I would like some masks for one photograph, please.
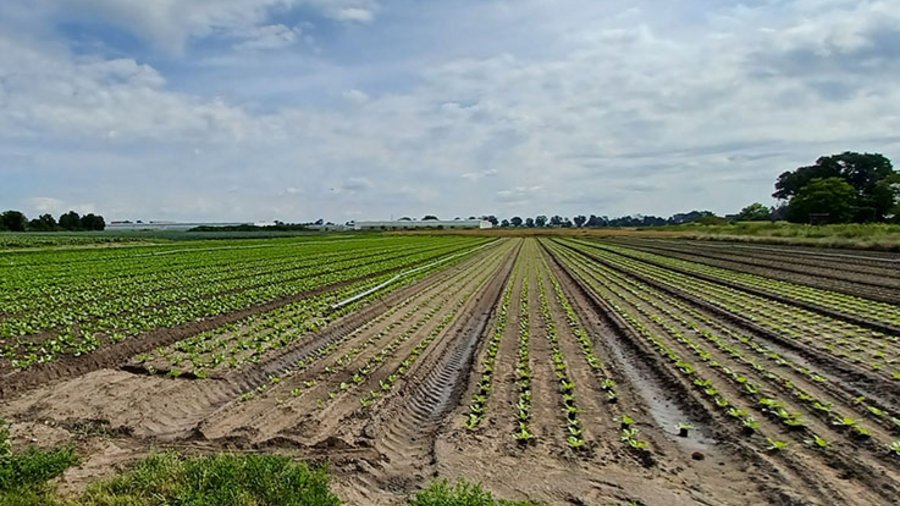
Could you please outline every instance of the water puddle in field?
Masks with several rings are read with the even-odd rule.
[[[693,416],[680,405],[679,398],[653,371],[650,364],[643,361],[640,354],[627,352],[625,348],[631,345],[622,342],[619,336],[611,331],[605,334],[607,346],[618,367],[645,402],[656,425],[671,436],[672,440],[689,452],[699,451],[709,453],[718,442],[712,436],[708,425],[704,421]],[[688,424],[694,427],[688,431],[688,437],[679,437],[679,424]]]

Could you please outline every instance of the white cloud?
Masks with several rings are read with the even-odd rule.
[[[362,91],[357,89],[351,89],[344,92],[343,97],[356,104],[362,104],[366,102],[370,99],[369,95]]]
[[[341,8],[335,12],[334,17],[339,20],[344,21],[367,23],[371,22],[374,18],[374,13],[372,10],[356,7],[349,7],[345,8]]]
[[[892,83],[900,80],[900,56],[891,38],[900,24],[886,2],[851,1],[771,3],[715,10],[709,18],[668,21],[672,4],[646,1],[619,13],[611,4],[565,0],[563,6],[525,0],[518,2],[479,2],[434,13],[437,5],[406,14],[408,26],[393,26],[402,47],[372,47],[373,60],[334,54],[336,45],[323,40],[322,56],[225,55],[223,66],[233,66],[236,85],[249,80],[266,92],[278,81],[287,100],[268,103],[195,87],[185,92],[178,84],[191,76],[172,76],[127,54],[114,59],[72,54],[63,47],[0,34],[0,159],[24,160],[51,181],[60,174],[102,173],[109,185],[90,188],[103,198],[32,184],[29,195],[53,195],[70,202],[96,202],[100,209],[126,213],[131,209],[157,210],[155,217],[173,219],[307,219],[330,213],[351,217],[435,213],[439,215],[532,213],[667,214],[697,207],[726,212],[767,197],[776,174],[827,153],[853,149],[900,155],[899,91]],[[227,12],[262,12],[280,5],[270,1],[187,2],[187,27],[149,28],[159,38],[169,29],[191,37],[221,29],[241,43],[270,47],[297,43],[301,35],[285,21],[256,15],[228,17]],[[307,1],[324,15],[341,20],[341,9],[376,10],[375,3]],[[167,20],[166,1],[132,8]],[[468,39],[447,28],[466,20],[478,34]],[[354,29],[378,39],[377,19]],[[231,188],[242,188],[238,202],[216,198]],[[83,6],[109,6],[110,2],[79,0]],[[298,74],[286,76],[300,62]]]

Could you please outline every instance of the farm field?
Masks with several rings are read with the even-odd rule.
[[[554,504],[736,505],[755,504],[895,504],[900,494],[900,255],[887,253],[630,237],[521,237],[375,235],[191,242],[109,248],[35,250],[0,252],[0,416],[12,422],[14,443],[74,444],[83,461],[59,479],[60,493],[76,497],[91,481],[107,477],[154,451],[170,449],[193,455],[223,451],[279,454],[329,465],[336,494],[348,504],[398,504],[438,477],[480,482],[504,499],[529,499]]]

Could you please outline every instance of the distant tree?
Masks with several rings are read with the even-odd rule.
[[[105,229],[105,222],[104,217],[90,213],[81,218],[81,229],[86,230],[101,231]]]
[[[521,226],[523,222],[522,218],[518,216],[517,216],[510,218],[510,223],[515,227],[521,227]]]
[[[581,228],[587,222],[587,218],[585,216],[581,215],[576,215],[573,219],[574,222],[577,227]]]
[[[509,220],[505,219],[504,218],[501,222],[500,226],[503,228],[507,228],[511,225],[510,224]]]
[[[497,217],[493,215],[486,215],[481,217],[481,219],[489,222],[494,226],[498,226],[499,222],[500,223]]]
[[[525,226],[528,228],[534,228],[535,224],[535,222],[533,218],[529,217],[525,219]]]
[[[756,202],[745,207],[740,211],[736,217],[737,221],[768,221],[771,213],[769,208],[762,203]]]
[[[546,226],[547,222],[548,221],[546,216],[544,215],[539,215],[535,217],[535,225],[540,228],[542,228]]]
[[[900,172],[887,177],[878,182],[873,193],[874,199],[878,202],[878,206],[888,210],[885,216],[886,220],[895,223],[900,223]]]
[[[803,188],[815,179],[841,178],[855,190],[855,209],[851,218],[847,220],[864,221],[874,220],[881,221],[888,214],[890,207],[886,199],[880,198],[877,191],[879,182],[895,173],[889,159],[880,154],[845,152],[841,154],[820,157],[815,164],[782,173],[776,181],[773,196],[779,199],[791,200],[801,192]]]
[[[553,215],[555,216],[551,217],[549,222],[551,226],[555,226],[557,227],[562,226],[563,222],[563,218],[562,217],[558,215]]]
[[[4,230],[16,232],[20,232],[25,231],[28,223],[27,217],[22,212],[14,210],[8,210],[0,214],[0,226]]]
[[[325,224],[325,220],[321,218],[314,222],[314,225],[321,226]]]
[[[28,224],[28,229],[36,231],[52,231],[56,230],[57,226],[57,222],[53,216],[49,214],[44,214],[36,218],[31,220]]]
[[[62,215],[61,215],[58,221],[60,227],[66,230],[71,231],[75,231],[81,229],[81,221],[80,217],[78,213],[74,211],[70,211]]]
[[[562,222],[561,226],[564,228],[571,228],[573,225],[572,221],[569,218],[565,218]]]
[[[468,220],[474,220],[478,219],[474,216],[470,216],[469,218],[468,216]]]
[[[426,215],[421,219],[424,221],[438,221],[438,217],[433,215]]]
[[[412,218],[408,217],[409,216],[400,217],[398,221],[412,221]]]
[[[800,190],[789,202],[787,212],[787,220],[796,223],[809,223],[813,215],[821,215],[827,217],[826,221],[832,223],[844,223],[850,221],[854,215],[854,206],[857,194],[853,187],[842,178],[838,177],[814,178]]]

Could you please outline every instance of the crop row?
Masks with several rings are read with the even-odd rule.
[[[11,358],[14,367],[27,367],[34,363],[51,361],[61,354],[83,354],[102,346],[104,342],[117,342],[134,335],[157,328],[173,326],[186,322],[239,309],[285,296],[315,289],[328,285],[366,278],[374,273],[403,269],[429,262],[457,251],[457,247],[446,247],[441,249],[398,257],[389,252],[373,259],[326,264],[305,270],[306,274],[287,281],[272,281],[249,290],[227,291],[216,296],[196,299],[186,298],[178,304],[162,305],[113,316],[108,316],[86,323],[71,322],[55,335],[43,335],[33,339],[28,337],[4,340],[0,345],[0,358]],[[0,328],[10,323],[2,321]]]
[[[315,350],[282,374],[271,378],[271,383],[277,384],[288,378],[306,371],[316,364],[328,358],[338,351],[345,343],[350,342],[400,311],[406,309],[403,315],[378,332],[372,333],[369,337],[346,350],[342,355],[324,367],[312,378],[304,380],[300,383],[292,382],[294,387],[290,391],[291,396],[296,398],[324,383],[331,377],[344,373],[347,379],[328,394],[328,398],[335,398],[339,393],[363,382],[365,378],[360,369],[370,369],[367,373],[386,361],[402,343],[407,341],[419,330],[426,326],[431,319],[441,311],[441,305],[434,305],[434,301],[439,298],[454,297],[467,278],[453,277],[449,283],[438,283],[427,288],[418,294],[408,298],[352,332]],[[354,373],[347,372],[347,368],[358,356],[387,337],[394,331],[405,326],[414,316],[417,320],[405,331],[384,344],[376,356],[372,357]],[[502,248],[488,254],[485,262],[480,263],[473,276],[482,276],[502,253]],[[244,395],[243,399],[247,400],[253,397],[255,393],[251,392]],[[319,399],[316,404],[322,408],[325,404],[325,399]],[[265,391],[267,387],[263,385],[256,393]]]
[[[651,265],[575,243],[565,242],[567,246],[586,253],[591,257],[611,264],[632,274],[645,277],[680,292],[696,297],[739,317],[744,318],[782,337],[796,340],[806,345],[822,349],[836,356],[845,358],[857,364],[867,364],[873,371],[883,371],[890,378],[900,380],[899,359],[896,345],[900,337],[887,335],[799,308]]]
[[[593,243],[593,246],[628,257],[649,262],[667,268],[690,274],[704,275],[711,278],[728,282],[738,286],[756,289],[773,294],[831,309],[844,314],[852,315],[891,325],[900,326],[900,307],[851,295],[742,272],[702,264],[622,247]]]
[[[481,377],[476,391],[471,400],[465,426],[469,429],[476,429],[484,419],[487,402],[493,390],[494,374],[501,342],[508,324],[510,304],[515,277],[510,275],[502,296],[499,309],[490,334],[491,336],[487,344],[487,350],[484,358],[481,363]]]
[[[398,251],[388,248],[367,254],[345,254],[338,258],[311,258],[297,259],[300,268],[289,270],[277,270],[254,274],[252,278],[229,279],[224,281],[198,276],[171,289],[163,291],[145,291],[144,287],[137,292],[120,291],[116,296],[87,301],[74,297],[45,298],[45,305],[36,311],[10,317],[0,322],[0,338],[28,335],[50,330],[64,334],[76,327],[83,333],[111,332],[127,332],[132,321],[141,322],[146,314],[163,311],[169,314],[173,308],[181,309],[193,305],[215,305],[216,301],[237,295],[274,292],[271,298],[288,293],[296,285],[303,285],[309,277],[337,273],[342,270],[389,261],[418,258],[422,259],[438,257],[456,250],[458,248],[421,248],[404,251]]]
[[[598,269],[595,277],[599,287],[632,306],[643,318],[656,324],[672,342],[678,343],[698,357],[701,362],[714,371],[740,393],[749,398],[752,406],[782,425],[791,433],[796,434],[813,447],[825,448],[831,443],[813,431],[810,425],[797,410],[787,403],[775,397],[765,389],[764,384],[771,385],[808,409],[838,431],[848,431],[856,441],[872,439],[872,432],[857,420],[843,415],[829,403],[805,390],[792,380],[777,373],[746,357],[737,349],[709,330],[701,332],[693,328],[688,321],[661,304],[655,303],[647,293],[640,293],[641,285],[628,280],[617,279],[613,272]],[[753,376],[761,377],[761,383],[751,379],[749,373],[743,373],[724,364],[725,357],[752,368]],[[693,382],[703,388],[706,395],[717,395],[720,390],[708,379]],[[722,354],[719,359],[690,334],[695,334],[703,340],[712,344]],[[681,370],[696,371],[695,365],[683,360],[678,366]],[[876,448],[890,447],[886,441],[882,440]],[[887,413],[876,411],[879,415],[887,421]],[[721,406],[723,403],[716,399],[716,403]]]

